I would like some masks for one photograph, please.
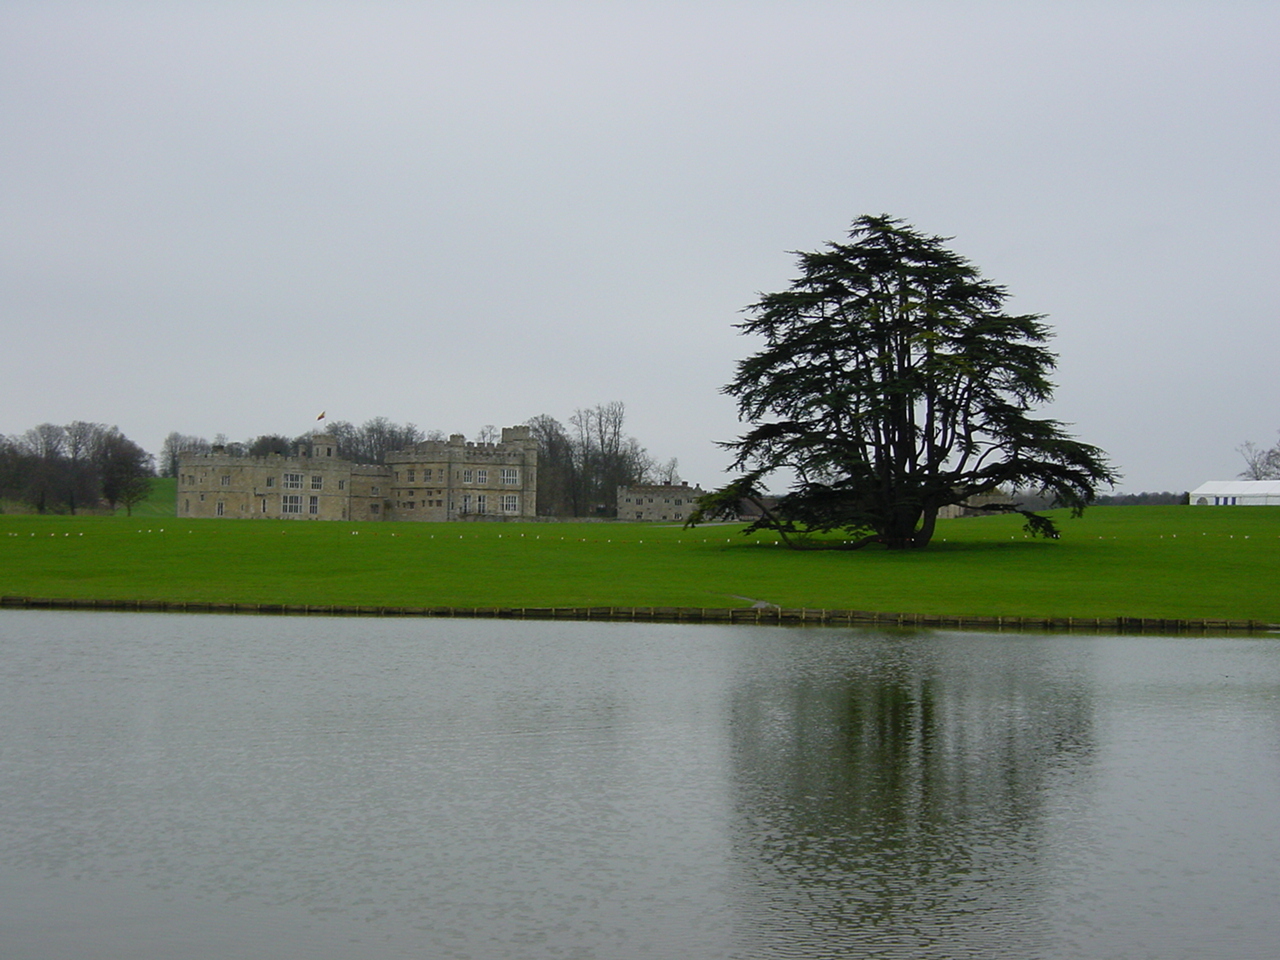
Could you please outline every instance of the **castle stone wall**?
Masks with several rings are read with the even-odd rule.
[[[504,428],[500,443],[469,443],[458,434],[445,441],[429,441],[387,455],[385,464],[360,464],[337,457],[334,438],[319,434],[291,456],[242,457],[230,455],[221,447],[208,454],[182,454],[178,460],[177,513],[179,517],[374,521],[395,520],[531,519],[536,515],[537,445],[526,426]]]

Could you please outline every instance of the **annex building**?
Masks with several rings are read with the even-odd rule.
[[[335,438],[319,433],[289,456],[274,454],[263,457],[234,456],[217,446],[209,454],[182,454],[178,459],[177,516],[197,518],[274,518],[311,520],[396,521],[511,520],[536,516],[537,445],[526,425],[503,428],[500,443],[470,443],[460,434],[443,441],[426,441],[386,455],[384,464],[362,464],[338,457]]]
[[[697,499],[706,493],[699,486],[690,487],[687,482],[683,484],[619,486],[617,490],[617,517],[621,520],[663,520],[683,522],[692,510]]]

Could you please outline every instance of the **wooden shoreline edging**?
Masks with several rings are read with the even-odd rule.
[[[1280,631],[1280,625],[1256,620],[1139,618],[1135,617],[1096,618],[960,616],[798,608],[603,607],[437,607],[198,602],[151,600],[106,600],[1,596],[0,608],[232,614],[411,617],[650,622],[735,623],[770,625],[859,626],[899,626],[999,630],[1099,631],[1176,633],[1222,631],[1260,633]]]

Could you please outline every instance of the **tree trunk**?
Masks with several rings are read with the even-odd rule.
[[[915,533],[913,545],[916,548],[922,548],[928,545],[934,535],[938,511],[938,507],[931,505],[924,509],[919,528]]]
[[[938,515],[937,508],[900,507],[893,514],[891,520],[884,527],[882,538],[884,545],[892,550],[911,550],[926,546],[933,537],[933,527]]]

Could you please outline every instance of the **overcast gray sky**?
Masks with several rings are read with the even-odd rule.
[[[463,434],[618,399],[628,406],[628,427],[660,460],[678,456],[686,480],[718,485],[728,458],[712,443],[740,433],[733,402],[718,392],[751,345],[731,328],[758,292],[782,289],[795,272],[790,254],[842,238],[856,215],[889,213],[942,236],[1014,295],[1011,310],[1046,313],[1056,332],[1058,398],[1048,412],[1112,455],[1128,490],[1183,490],[1239,472],[1241,441],[1275,442],[1280,424],[1280,316],[1274,292],[1280,224],[1280,3],[1268,2],[910,2],[321,2],[0,2],[0,434],[81,418],[114,424],[154,453],[169,431],[233,438],[310,429],[318,412],[358,423],[376,415]]]

